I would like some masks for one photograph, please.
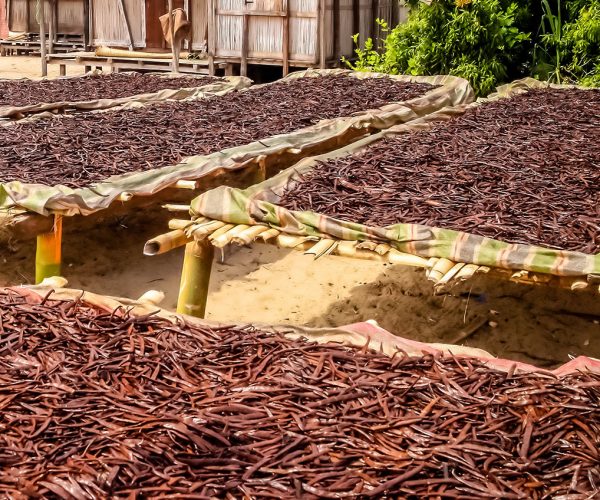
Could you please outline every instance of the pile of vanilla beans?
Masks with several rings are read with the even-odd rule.
[[[281,81],[269,85],[188,102],[166,102],[130,110],[117,110],[95,114],[83,114],[39,120],[0,128],[0,182],[20,181],[54,186],[60,184],[72,187],[83,187],[115,175],[142,171],[176,164],[186,157],[217,152],[225,148],[240,146],[278,134],[288,133],[314,124],[324,119],[344,117],[388,104],[421,96],[435,87],[425,84],[410,83],[384,78],[359,79],[341,74]]]
[[[0,106],[12,106],[17,107],[43,103],[87,101],[101,99],[115,99],[149,93],[154,93],[162,90],[200,87],[218,81],[215,77],[165,77],[136,73],[125,74],[89,75],[78,78],[59,79],[38,81],[30,80],[0,80]]]
[[[4,289],[0,294],[0,488],[9,497],[105,498],[166,496],[248,498],[274,497],[331,498],[591,498],[600,491],[600,375],[582,371],[558,378],[546,372],[497,371],[474,359],[394,356],[333,344],[315,344],[250,327],[213,327],[170,323],[155,316],[133,317],[126,310],[105,311],[84,302],[31,298]]]
[[[355,154],[323,162],[288,186],[278,203],[291,210],[310,210],[343,220],[380,227],[401,223],[411,223],[462,231],[511,243],[522,243],[595,254],[600,250],[600,90],[558,89],[537,89],[511,98],[494,101],[468,109],[464,114],[449,121],[440,122],[428,129],[405,133],[378,142]]]

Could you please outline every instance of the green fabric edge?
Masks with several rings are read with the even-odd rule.
[[[426,257],[446,258],[454,261],[515,270],[524,270],[562,276],[582,276],[600,273],[600,254],[590,255],[579,252],[553,250],[539,246],[507,243],[463,232],[413,224],[397,224],[385,227],[375,227],[342,221],[310,211],[290,211],[276,204],[280,195],[290,180],[313,168],[317,162],[354,153],[383,138],[420,129],[427,129],[434,123],[462,114],[469,107],[478,106],[486,102],[507,98],[532,88],[574,88],[570,86],[553,85],[530,78],[526,78],[498,88],[494,94],[470,104],[443,109],[404,125],[396,126],[331,153],[307,158],[269,180],[244,190],[222,186],[197,197],[191,204],[191,217],[203,216],[236,224],[247,224],[266,223],[289,234],[324,237],[333,237],[345,240],[375,240],[388,243],[400,251]]]
[[[123,193],[142,196],[150,196],[172,185],[179,180],[197,180],[222,171],[236,171],[266,159],[293,157],[286,165],[291,165],[303,157],[314,153],[315,149],[331,151],[355,139],[354,135],[362,136],[419,118],[442,108],[472,102],[474,94],[467,81],[457,77],[443,75],[430,77],[397,75],[391,76],[378,73],[355,72],[342,69],[327,70],[307,70],[289,74],[284,80],[313,77],[330,74],[344,74],[358,78],[391,78],[395,80],[440,85],[423,96],[403,102],[394,103],[350,117],[345,117],[322,121],[315,125],[287,134],[273,136],[254,143],[227,149],[209,155],[188,157],[176,165],[113,177],[89,187],[74,189],[63,186],[47,186],[14,181],[0,185],[0,211],[5,211],[18,207],[44,215],[53,213],[69,216],[80,214],[87,215],[106,208]],[[251,91],[254,86],[240,91]],[[206,94],[196,96],[201,99]]]

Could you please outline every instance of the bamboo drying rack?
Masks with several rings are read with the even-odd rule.
[[[158,236],[148,241],[144,248],[144,254],[150,256],[162,254],[182,246],[186,246],[177,306],[177,312],[203,318],[205,312],[211,271],[215,248],[222,249],[229,245],[249,245],[255,242],[271,244],[278,247],[298,250],[317,259],[327,255],[333,255],[400,265],[423,268],[427,279],[433,282],[435,293],[443,293],[453,286],[483,273],[523,284],[546,285],[572,290],[594,290],[600,293],[600,277],[593,275],[569,277],[519,270],[513,270],[452,261],[444,258],[426,258],[398,251],[388,244],[375,241],[355,241],[288,234],[265,224],[239,225],[202,217],[195,220],[171,219],[169,223],[170,232]],[[190,210],[188,205],[164,205],[171,212]]]
[[[0,213],[0,227],[5,228],[13,235],[23,238],[29,235],[36,237],[35,276],[36,283],[40,283],[46,278],[61,275],[62,255],[63,222],[64,216],[60,214],[53,214],[47,217],[22,210],[16,209]],[[197,181],[180,180],[164,189],[172,188],[192,190],[198,189],[199,185]],[[127,192],[123,192],[116,198],[115,202],[129,202],[135,195]]]

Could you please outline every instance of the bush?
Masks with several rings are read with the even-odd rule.
[[[528,72],[529,67],[530,33],[521,30],[519,26],[529,26],[532,22],[531,10],[522,4],[498,0],[435,0],[429,5],[413,0],[408,22],[390,29],[385,23],[380,22],[386,36],[381,47],[376,48],[372,40],[367,40],[364,47],[356,49],[357,61],[353,64],[347,62],[353,69],[378,71],[394,74],[428,75],[441,74],[450,74],[468,79],[478,95],[485,95],[492,91],[499,83],[522,76]]]
[[[535,54],[536,64],[533,72],[536,77],[557,82],[578,82],[584,85],[600,86],[600,0],[575,0],[562,2],[558,0],[542,0],[544,7],[544,14],[542,18],[540,39],[536,46]]]

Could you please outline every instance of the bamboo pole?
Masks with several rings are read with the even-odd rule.
[[[214,249],[210,242],[204,240],[199,242],[195,241],[186,245],[177,307],[177,313],[185,314],[201,318],[205,315],[211,271],[214,254]]]
[[[37,19],[39,24],[40,34],[40,48],[42,68],[42,77],[46,77],[48,73],[47,70],[46,45],[46,38],[45,15],[45,0],[37,0]]]
[[[174,32],[173,4],[173,0],[168,0],[169,17],[170,25],[171,42],[172,56],[172,71],[175,73],[179,73],[179,52],[176,46]]]
[[[191,240],[182,229],[176,229],[158,236],[147,242],[144,247],[144,254],[150,256],[158,255],[162,254],[189,243]]]
[[[61,250],[62,238],[62,216],[55,215],[53,230],[48,233],[41,234],[37,236],[36,260],[36,283],[40,283],[46,278],[56,276],[60,276],[61,272],[61,258],[62,254]]]

